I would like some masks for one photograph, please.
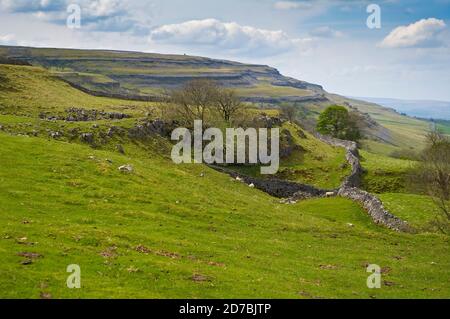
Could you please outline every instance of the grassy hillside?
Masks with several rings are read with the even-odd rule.
[[[0,83],[0,112],[4,114],[10,114],[30,116],[35,116],[42,112],[50,112],[57,113],[71,107],[80,107],[88,109],[102,109],[110,111],[118,111],[133,114],[143,115],[146,107],[151,107],[150,103],[104,98],[94,97],[73,88],[56,77],[43,68],[36,67],[5,65],[0,65],[0,77],[3,79]]]
[[[254,97],[259,96],[279,97],[284,96],[314,96],[314,90],[321,87],[304,82],[283,77],[276,69],[263,65],[244,64],[236,62],[183,55],[167,55],[147,53],[91,50],[47,49],[15,47],[0,47],[0,57],[7,57],[26,61],[36,66],[47,68],[55,74],[73,83],[97,92],[110,93],[116,93],[135,96],[160,95],[167,89],[179,86],[187,81],[197,78],[208,77],[223,85],[237,88],[242,96]]]
[[[139,141],[120,135],[107,139],[94,148],[66,134],[74,129],[92,133],[100,141],[100,134],[113,126],[127,128],[134,126],[147,113],[158,113],[157,105],[146,103],[93,97],[79,92],[38,67],[0,66],[0,77],[5,78],[0,87],[0,256],[0,297],[55,298],[119,297],[156,298],[391,298],[396,297],[447,298],[450,294],[448,266],[450,262],[449,237],[422,230],[417,234],[400,234],[375,225],[357,204],[341,198],[306,200],[293,205],[281,204],[279,200],[201,165],[174,165],[169,158],[170,144],[160,137]],[[304,181],[304,176],[311,176],[310,182],[324,186],[337,184],[348,168],[336,169],[344,160],[342,150],[329,147],[308,134],[302,138],[296,126],[285,126],[304,151],[302,157],[295,154],[282,167],[309,173],[294,177]],[[72,106],[130,113],[131,119],[84,122],[49,121],[37,118],[40,112],[61,112]],[[423,201],[423,206],[416,205],[422,198],[382,194],[390,208],[418,228],[429,220],[430,206]],[[383,267],[383,287],[377,290],[368,289],[366,266],[373,263]],[[77,263],[81,268],[82,290],[66,289],[66,266]],[[371,172],[382,161],[370,153],[364,153],[365,164]],[[117,167],[130,163],[134,168],[132,173],[121,173]],[[388,160],[385,169],[403,167],[404,163]],[[55,131],[64,132],[57,141],[48,135]],[[125,155],[114,149],[117,143],[123,144]]]
[[[293,138],[293,142],[298,148],[289,157],[281,159],[279,171],[277,175],[278,178],[284,179],[310,185],[325,189],[334,189],[339,187],[345,178],[350,172],[350,168],[346,161],[344,148],[333,147],[317,139],[311,134],[294,124],[286,123],[281,127],[281,131],[288,130]],[[260,174],[260,169],[257,165],[252,167],[233,167],[234,170],[239,171],[245,174],[261,178],[270,178],[270,176]]]
[[[369,114],[370,116],[385,128],[387,128],[389,133],[386,137],[386,143],[383,143],[383,147],[376,148],[378,152],[388,153],[395,149],[411,149],[420,150],[424,145],[425,138],[426,134],[431,128],[430,122],[413,118],[399,114],[392,109],[382,107],[376,104],[362,101],[344,98],[336,95],[331,95],[333,100],[334,100],[338,103],[349,103],[361,112]],[[369,147],[374,145],[369,140]]]
[[[447,284],[449,263],[448,238],[433,234],[408,235],[395,233],[374,225],[355,203],[342,199],[327,199],[306,201],[296,205],[284,205],[269,196],[202,166],[176,166],[162,159],[144,154],[132,158],[104,151],[95,151],[88,147],[36,138],[12,137],[1,133],[0,199],[3,204],[0,209],[0,255],[2,259],[0,282],[0,297],[26,297],[35,298],[48,293],[54,298],[83,297],[166,297],[170,298],[233,297],[269,297],[282,298],[333,297],[361,298],[376,297],[448,297],[450,292]],[[375,291],[366,288],[365,263],[377,263],[386,269],[383,288]],[[82,273],[82,290],[65,289],[66,268],[70,264],[80,264]],[[132,164],[135,169],[130,175],[119,172],[117,166],[127,163]],[[20,253],[40,254],[25,266]]]

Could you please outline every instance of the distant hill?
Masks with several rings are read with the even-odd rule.
[[[399,112],[407,114],[407,115],[421,118],[434,119],[439,119],[450,120],[450,102],[446,101],[422,100],[406,100],[386,98],[378,98],[362,97],[358,99],[379,104],[383,106],[392,108]]]
[[[131,100],[152,101],[160,99],[168,89],[176,88],[193,79],[204,78],[211,79],[224,86],[234,88],[244,101],[261,108],[276,108],[282,103],[293,103],[304,111],[305,122],[314,122],[318,115],[328,106],[334,104],[344,105],[363,114],[364,121],[363,125],[365,138],[372,143],[382,143],[383,153],[388,153],[397,148],[422,148],[424,135],[429,128],[428,122],[403,116],[391,109],[379,105],[328,93],[319,85],[284,76],[276,69],[266,65],[247,64],[231,61],[194,56],[117,51],[18,47],[10,46],[0,46],[0,65],[3,58],[6,63],[23,64],[47,69],[52,76],[56,76],[72,86],[90,95]]]
[[[236,88],[244,99],[250,102],[268,102],[317,100],[323,97],[323,90],[321,86],[283,76],[274,68],[264,65],[246,64],[230,61],[183,55],[168,55],[148,53],[115,51],[58,49],[52,49],[0,46],[0,58],[19,61],[48,69],[76,87],[95,94],[102,94],[106,96],[137,99],[151,98],[161,96],[165,90],[175,88],[193,79],[206,78],[211,79],[224,86]]]

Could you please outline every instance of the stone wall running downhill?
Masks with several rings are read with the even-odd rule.
[[[364,208],[375,223],[386,227],[396,231],[407,232],[411,232],[412,228],[404,221],[393,215],[385,209],[380,199],[373,195],[358,188],[361,184],[364,171],[360,163],[359,154],[357,143],[333,138],[316,133],[315,136],[320,140],[330,145],[338,147],[342,147],[346,149],[346,159],[352,168],[352,172],[343,182],[338,190],[330,191],[319,189],[312,186],[276,179],[260,179],[246,176],[220,166],[210,166],[214,169],[227,174],[275,197],[282,198],[287,198],[288,203],[308,198],[333,196],[337,195],[343,197],[348,198],[358,203]]]
[[[386,210],[383,205],[380,199],[373,195],[369,193],[358,188],[346,187],[342,187],[339,191],[337,195],[348,198],[362,205],[362,206],[368,213],[374,222],[377,224],[383,225],[395,231],[410,232],[412,231],[411,227],[404,221],[395,216]]]
[[[343,140],[338,139],[327,136],[322,135],[318,133],[315,133],[316,138],[330,145],[338,147],[342,147],[346,149],[346,158],[347,162],[351,165],[352,170],[351,174],[347,177],[345,179],[340,188],[347,187],[360,187],[362,182],[362,178],[364,173],[364,170],[360,164],[358,147],[356,142]]]
[[[360,189],[359,188],[362,182],[364,170],[360,162],[359,153],[357,143],[338,139],[326,136],[316,133],[316,137],[327,144],[338,147],[342,147],[346,149],[346,158],[352,168],[352,173],[347,177],[345,179],[338,191],[339,196],[348,198],[362,205],[375,223],[385,226],[396,231],[411,232],[412,230],[410,226],[405,222],[392,214],[385,209],[380,199],[373,195]]]

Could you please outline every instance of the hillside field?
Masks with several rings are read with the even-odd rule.
[[[411,161],[397,160],[378,152],[362,151],[368,189],[378,193],[390,211],[407,221],[416,229],[416,233],[398,233],[375,224],[358,204],[344,198],[319,198],[288,204],[203,165],[175,165],[170,159],[170,143],[162,137],[136,141],[127,135],[101,139],[102,134],[113,126],[125,129],[133,127],[148,117],[156,117],[161,113],[160,104],[96,97],[78,91],[44,68],[0,65],[0,146],[0,298],[404,298],[449,298],[450,262],[449,237],[423,227],[432,219],[434,208],[428,197],[406,193],[402,187],[388,187],[408,169]],[[305,151],[302,156],[296,153],[282,163],[282,169],[293,169],[301,173],[293,179],[324,187],[336,187],[348,173],[343,150],[322,143],[306,132],[306,138],[299,138],[296,125],[284,124]],[[71,107],[127,113],[130,119],[81,122],[41,119],[40,113],[61,114]],[[366,284],[368,264],[376,264],[382,266],[382,289],[369,289]],[[80,264],[82,289],[66,288],[67,266],[71,264]],[[73,129],[93,134],[97,145],[91,145],[69,137]],[[132,172],[121,172],[118,168],[126,163],[133,166]],[[50,133],[58,131],[63,135],[54,139]],[[123,155],[116,150],[117,143],[123,146]]]

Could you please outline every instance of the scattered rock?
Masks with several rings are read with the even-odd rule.
[[[82,142],[87,143],[92,145],[94,142],[94,135],[91,133],[83,133],[80,138]]]
[[[251,188],[255,188],[255,186],[252,182],[251,184],[249,184],[250,189]]]
[[[289,205],[297,204],[297,201],[293,200],[289,198],[285,199],[282,199],[280,202],[280,204],[291,204]]]
[[[121,172],[129,173],[133,172],[134,169],[132,165],[128,164],[127,165],[123,165],[118,168]]]
[[[350,223],[347,223],[347,226],[350,227],[354,227],[354,224]]]
[[[62,133],[57,131],[58,132],[51,132],[50,135],[51,138],[56,139],[60,138],[64,135]]]

